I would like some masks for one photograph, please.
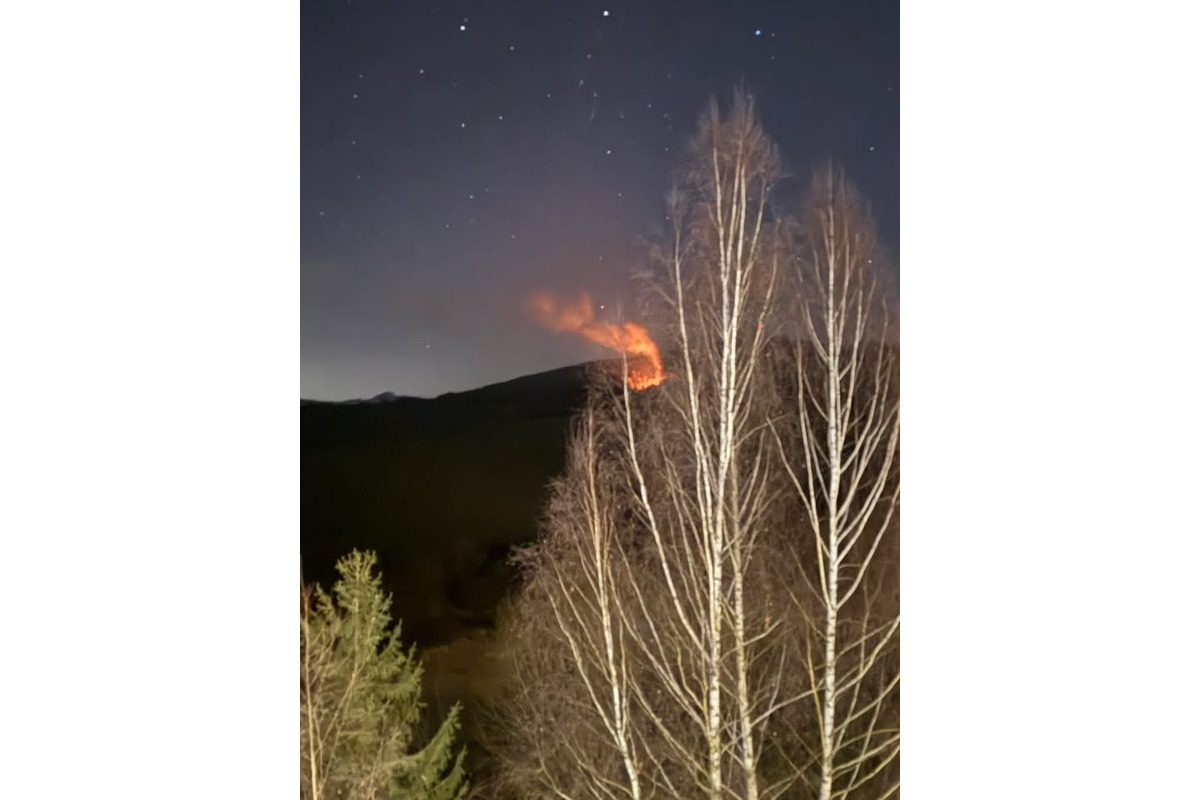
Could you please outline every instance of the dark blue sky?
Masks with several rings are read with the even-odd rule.
[[[424,396],[473,387],[602,355],[592,345],[545,331],[530,320],[523,300],[533,290],[590,291],[599,303],[629,302],[631,272],[642,265],[637,239],[660,223],[669,176],[707,98],[744,78],[789,169],[805,184],[817,161],[830,156],[841,162],[872,204],[883,243],[899,251],[899,5],[894,2],[492,2],[431,3],[394,0],[303,0],[301,8],[301,396],[316,399],[347,399],[389,391]]]

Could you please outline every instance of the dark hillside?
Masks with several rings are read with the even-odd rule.
[[[505,561],[509,545],[530,540],[535,534],[547,482],[561,470],[565,438],[572,413],[584,400],[586,365],[578,365],[432,399],[387,396],[344,403],[301,401],[301,550],[306,580],[332,584],[334,560],[356,546],[378,552],[382,573],[394,598],[394,614],[404,620],[404,640],[426,645],[447,641],[466,629],[487,624],[510,579]]]

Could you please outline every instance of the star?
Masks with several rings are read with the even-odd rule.
[[[612,154],[612,150],[611,149],[607,149],[606,151],[606,155],[610,155]]]
[[[762,34],[762,30],[760,29],[756,29],[754,33],[755,37],[763,35]]]
[[[422,68],[419,69],[419,74],[422,74],[422,76],[425,72],[426,71]]]
[[[359,97],[358,93],[353,93],[352,98],[353,99],[357,100]]]
[[[875,149],[875,147],[874,146],[870,146],[869,149],[869,151],[873,152]]]
[[[607,9],[602,12],[602,16],[607,17],[611,14],[610,13]]]
[[[502,114],[497,116],[499,121],[503,121],[504,117]]]
[[[465,31],[467,28],[468,27],[464,24],[461,24],[459,28],[460,31]]]
[[[466,125],[466,123],[465,122],[461,122],[460,125],[461,128],[465,129]]]

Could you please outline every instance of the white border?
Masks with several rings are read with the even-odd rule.
[[[272,797],[295,790],[295,593],[298,570],[298,9],[295,4],[11,3],[0,22],[0,80],[5,98],[0,193],[5,255],[0,293],[2,543],[4,792],[5,796]],[[912,797],[1175,797],[1192,790],[1194,612],[1196,403],[1195,368],[1197,121],[1195,12],[1188,4],[907,3],[902,20],[904,449],[905,785]]]
[[[9,797],[295,797],[297,754],[295,660],[298,569],[299,207],[299,15],[296,3],[215,2],[198,5],[120,1],[7,4],[0,19],[0,79],[4,121],[0,128],[0,226],[5,256],[0,272],[0,426],[0,551],[3,630],[0,794]]]
[[[1196,372],[1196,203],[1198,136],[1194,83],[1200,67],[1194,40],[1198,13],[1189,4],[1003,3],[905,3],[902,18],[902,327],[905,430],[903,460],[904,786],[914,798],[1184,797],[1195,793],[1194,761],[1195,584]]]

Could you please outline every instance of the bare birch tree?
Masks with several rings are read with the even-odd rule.
[[[767,341],[765,327],[774,303],[780,259],[777,230],[768,213],[768,194],[780,171],[777,153],[762,129],[749,94],[738,92],[726,116],[713,101],[702,118],[685,173],[669,197],[673,241],[659,253],[665,279],[659,287],[671,320],[668,328],[676,376],[662,388],[660,416],[639,435],[629,387],[624,388],[622,407],[629,477],[642,520],[654,543],[653,553],[671,602],[667,614],[646,620],[653,636],[634,638],[677,704],[690,709],[703,733],[706,748],[704,792],[710,797],[735,796],[758,800],[761,726],[771,714],[765,698],[779,696],[757,682],[756,658],[771,630],[763,628],[764,617],[749,612],[745,582],[770,484],[770,460],[766,453],[762,410],[757,401],[757,369]],[[658,628],[668,629],[672,641],[686,643],[700,658],[694,682],[684,682],[663,645]],[[650,464],[661,477],[647,478]]]
[[[856,796],[886,797],[899,790],[898,652],[899,629],[898,580],[894,555],[899,487],[898,467],[899,429],[898,363],[895,348],[886,343],[887,308],[872,273],[879,258],[873,224],[860,199],[841,171],[831,166],[815,176],[808,207],[801,218],[798,254],[799,303],[791,425],[772,425],[800,510],[810,555],[796,572],[803,584],[793,596],[809,622],[804,658],[813,696],[819,743],[817,793],[819,800]]]
[[[779,172],[778,157],[755,115],[752,98],[739,92],[725,114],[714,101],[703,115],[685,169],[668,199],[672,231],[653,255],[657,269],[652,284],[672,377],[652,390],[596,391],[572,444],[567,474],[556,488],[543,539],[526,558],[528,579],[513,632],[516,701],[507,710],[510,728],[557,728],[557,736],[538,739],[528,750],[501,746],[511,784],[533,780],[548,796],[760,798],[781,797],[802,771],[793,764],[764,770],[763,749],[772,717],[812,691],[798,680],[801,662],[786,663],[784,603],[771,615],[771,595],[786,596],[763,552],[781,484],[769,427],[764,363],[785,257],[779,223],[768,213],[769,191]],[[570,759],[577,773],[561,775],[556,756]],[[532,637],[544,646],[531,653]]]
[[[536,793],[559,797],[628,798],[646,798],[642,777],[653,757],[635,730],[630,685],[637,667],[636,656],[627,650],[626,633],[618,607],[624,600],[619,552],[617,519],[620,507],[595,407],[586,408],[569,441],[566,473],[554,482],[541,543],[520,556],[527,579],[519,614],[503,631],[511,653],[508,668],[513,671],[510,692],[501,702],[505,718],[500,730],[493,729],[492,753],[504,761],[506,774],[493,791],[524,797]]]
[[[672,231],[653,253],[649,313],[669,377],[649,390],[598,380],[569,445],[567,472],[556,482],[540,540],[522,555],[525,580],[503,632],[511,674],[510,692],[498,705],[488,746],[500,767],[493,785],[502,796],[576,798],[696,797],[747,800],[887,796],[898,787],[898,608],[894,564],[898,429],[894,351],[869,341],[877,304],[868,275],[875,240],[867,217],[841,179],[820,180],[804,220],[784,220],[772,212],[769,193],[781,170],[745,92],[725,111],[713,103],[702,117],[685,169],[667,198]]]

